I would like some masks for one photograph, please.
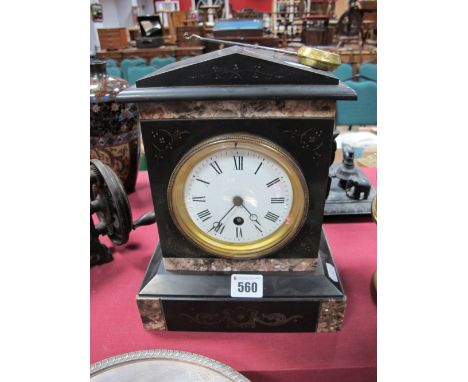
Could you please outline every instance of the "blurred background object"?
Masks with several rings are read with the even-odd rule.
[[[140,155],[140,137],[138,116],[135,104],[116,103],[115,99],[118,93],[129,86],[128,82],[124,79],[112,76],[107,73],[107,62],[94,60],[90,65],[90,155],[92,159],[98,159],[110,166],[119,177],[124,185],[126,192],[130,193],[134,191],[138,170]]]

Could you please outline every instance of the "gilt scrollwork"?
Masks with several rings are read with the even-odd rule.
[[[220,80],[224,79],[235,80],[246,80],[250,79],[259,80],[280,80],[288,76],[288,73],[283,70],[274,72],[267,70],[260,65],[253,65],[250,67],[242,68],[236,63],[231,65],[219,66],[215,65],[210,68],[210,71],[202,73],[192,73],[187,77],[192,80],[199,79],[211,79]]]
[[[282,313],[262,313],[257,310],[239,307],[231,310],[226,309],[218,313],[199,313],[195,315],[181,314],[182,317],[187,319],[194,323],[201,325],[210,326],[224,323],[227,328],[232,328],[241,329],[248,328],[252,329],[256,328],[258,324],[271,327],[276,327],[285,325],[291,322],[297,322],[305,317],[301,315],[293,315],[289,317]]]
[[[189,135],[188,131],[178,129],[174,130],[159,129],[151,131],[152,141],[152,145],[155,149],[155,158],[160,160],[164,158],[168,151],[172,151],[177,143],[182,141],[185,137]]]
[[[312,159],[318,159],[323,155],[319,149],[323,146],[323,133],[321,129],[315,128],[310,128],[304,131],[299,129],[283,130],[283,133],[290,136],[290,137],[298,142],[300,146],[303,150],[308,151],[312,153]]]

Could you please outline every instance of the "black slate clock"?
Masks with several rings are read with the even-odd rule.
[[[233,47],[172,64],[138,81],[136,86],[119,94],[119,99],[124,102],[137,102],[160,241],[138,297],[139,309],[146,327],[160,327],[175,330],[234,330],[227,321],[214,327],[193,318],[202,313],[194,311],[195,306],[202,306],[199,293],[205,296],[206,310],[224,309],[237,300],[229,298],[229,292],[219,292],[227,288],[231,272],[257,272],[263,274],[267,283],[279,277],[296,298],[302,296],[297,289],[301,283],[290,276],[319,279],[326,283],[304,294],[319,301],[315,306],[314,323],[308,317],[308,324],[290,321],[278,330],[318,330],[323,313],[320,298],[336,298],[342,304],[344,297],[337,275],[327,279],[326,261],[333,264],[321,229],[324,205],[329,186],[329,167],[333,157],[333,136],[336,99],[356,99],[355,93],[331,74],[304,66],[285,56],[255,49]],[[201,304],[182,304],[168,297],[179,293],[178,298],[194,299]],[[269,311],[276,308],[265,303],[265,299],[255,304]],[[322,295],[331,285],[335,295]],[[215,302],[209,299],[218,295],[226,300]],[[276,297],[279,288],[265,293]],[[265,330],[255,324],[252,330]],[[210,278],[213,272],[219,276]]]

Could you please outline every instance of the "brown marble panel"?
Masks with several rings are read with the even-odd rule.
[[[336,332],[340,330],[343,323],[345,307],[346,307],[346,300],[328,299],[330,300],[321,302],[320,308],[319,319],[317,327],[317,332]]]
[[[140,119],[147,120],[172,119],[222,118],[328,118],[335,118],[335,102],[330,100],[221,100],[219,101],[192,101],[170,102],[151,102],[139,104]]]
[[[161,301],[158,297],[153,299],[147,297],[143,299],[137,297],[137,304],[143,324],[144,328],[147,330],[167,330],[167,327]]]
[[[165,270],[182,271],[223,271],[228,272],[235,271],[283,271],[287,272],[302,271],[314,271],[317,264],[317,258],[276,259],[269,259],[240,260],[205,258],[163,258]]]

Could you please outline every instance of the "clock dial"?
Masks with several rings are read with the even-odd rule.
[[[286,172],[278,162],[267,155],[252,149],[225,148],[215,152],[200,161],[192,170],[187,178],[184,191],[184,200],[189,216],[198,227],[212,237],[232,243],[247,243],[269,236],[287,221],[294,197],[291,182]]]
[[[208,252],[230,257],[258,257],[269,253],[286,244],[301,227],[306,213],[308,203],[306,186],[302,174],[292,158],[276,145],[259,137],[241,134],[226,136],[220,136],[197,146],[183,158],[175,170],[171,179],[168,194],[170,209],[176,224],[183,233]]]

